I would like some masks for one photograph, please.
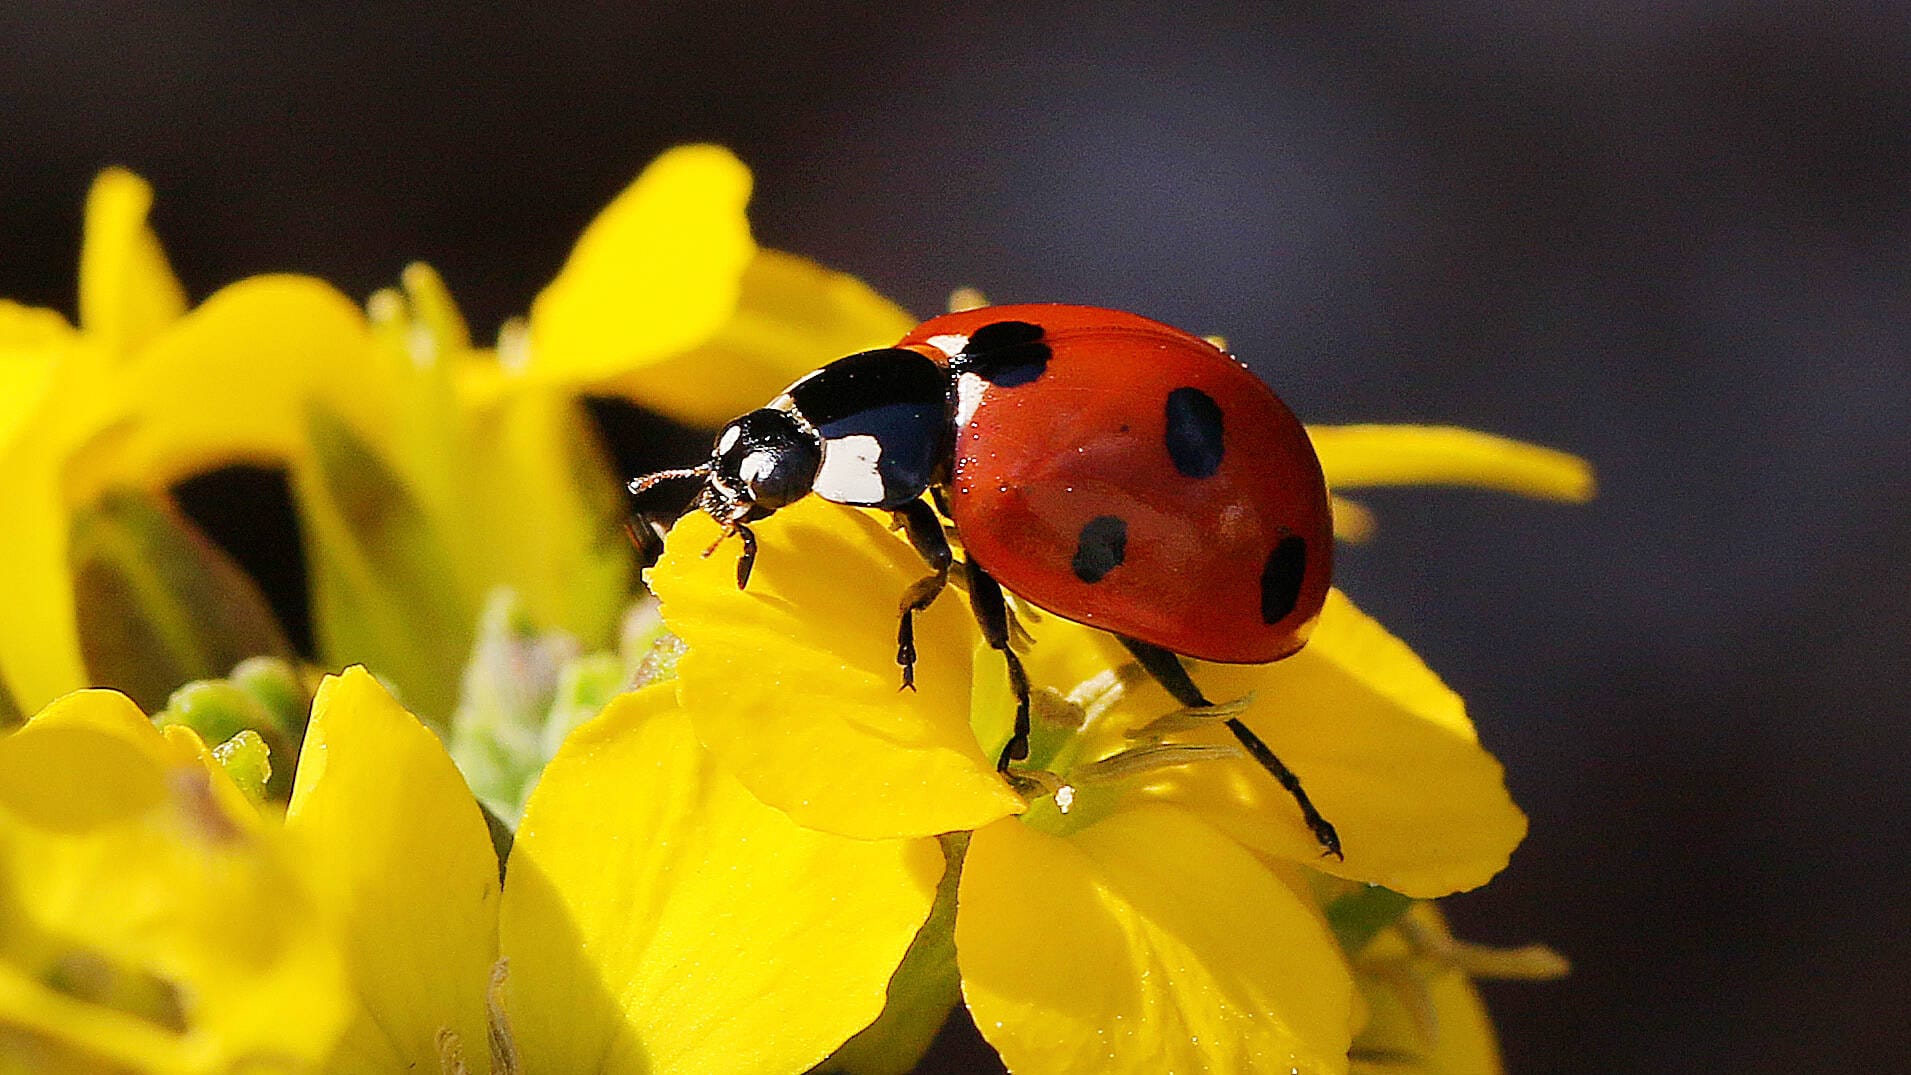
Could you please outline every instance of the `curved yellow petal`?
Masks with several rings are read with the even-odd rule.
[[[96,411],[74,384],[99,364],[95,351],[55,312],[0,301],[0,505],[0,586],[8,595],[8,613],[0,619],[0,679],[25,712],[32,712],[64,692],[84,685],[76,636],[71,624],[70,581],[65,570],[63,506],[58,495],[56,467],[74,438],[63,429],[66,410]],[[65,608],[67,628],[48,632],[43,625]]]
[[[692,349],[637,367],[603,388],[690,425],[717,426],[768,401],[803,374],[845,355],[894,344],[917,320],[854,277],[829,270],[806,259],[773,250],[760,250],[744,269],[736,307],[713,336]]]
[[[26,417],[11,443],[0,450],[0,542],[0,591],[8,595],[7,615],[0,617],[0,666],[16,699],[30,711],[64,693],[88,685],[79,647],[69,549],[70,511],[75,502],[68,490],[74,475],[99,472],[78,449],[89,434],[124,432],[112,422],[119,409],[116,390],[86,373],[87,361],[59,368],[35,412]],[[100,437],[95,442],[122,443],[124,438]],[[95,479],[93,493],[102,485]]]
[[[7,1046],[85,1070],[134,1069],[212,1075],[270,1056],[284,1069],[315,1069],[343,1025],[346,999],[342,968],[328,932],[315,926],[311,895],[280,844],[187,731],[163,737],[129,701],[113,692],[89,691],[65,697],[17,732],[0,739],[0,1029]]]
[[[623,696],[567,740],[532,795],[511,857],[502,923],[503,947],[509,961],[506,1009],[526,1070],[667,1073],[798,1072],[815,1064],[879,1013],[890,976],[928,913],[944,863],[935,840],[857,841],[805,829],[757,801],[700,748],[667,683]]]
[[[368,329],[357,307],[329,285],[309,277],[274,275],[246,279],[220,290],[139,355],[124,374],[124,393],[135,430],[117,464],[117,476],[158,485],[234,461],[280,466],[305,452],[308,409],[316,400],[369,435],[393,428],[397,373],[371,347]]]
[[[125,357],[179,318],[185,310],[186,297],[156,236],[146,223],[154,196],[149,183],[123,168],[108,168],[96,178],[87,199],[84,236],[80,258],[78,307],[82,329],[113,355]]]
[[[438,1070],[438,1033],[448,1028],[480,1056],[486,1032],[485,986],[495,955],[499,888],[497,859],[477,804],[437,738],[405,710],[361,667],[325,679],[314,702],[285,825],[319,893],[321,905],[342,936],[356,1003],[352,1020],[327,1071]]]
[[[358,310],[332,288],[312,278],[275,276],[249,279],[222,290],[116,368],[104,368],[88,348],[74,352],[78,361],[63,363],[35,409],[0,453],[0,589],[8,595],[8,614],[0,619],[0,667],[21,706],[33,708],[88,682],[78,650],[67,544],[69,513],[118,485],[157,489],[205,469],[236,462],[295,463],[306,451],[306,407],[319,398],[366,430],[390,429],[390,372],[374,360]]]
[[[685,351],[711,337],[736,305],[742,271],[756,250],[744,213],[752,181],[746,168],[727,150],[705,144],[671,149],[656,160],[589,225],[557,277],[535,300],[530,317],[530,374],[578,387],[593,384],[655,359]]]
[[[15,433],[35,411],[51,385],[56,371],[71,349],[79,344],[79,336],[57,312],[0,300],[0,453],[10,443]]]
[[[1404,995],[1387,980],[1361,979],[1363,998],[1371,1014],[1369,1023],[1356,1039],[1351,1055],[1354,1075],[1502,1075],[1496,1030],[1475,985],[1457,969],[1434,970],[1428,980],[1412,982],[1413,994]]]
[[[812,828],[866,838],[928,835],[974,828],[1024,808],[982,753],[970,725],[970,668],[974,631],[961,594],[950,590],[917,620],[916,691],[902,691],[895,661],[898,601],[911,583],[929,573],[907,542],[866,513],[810,498],[753,525],[761,547],[747,591],[736,585],[737,541],[727,542],[706,559],[699,554],[719,536],[715,523],[698,512],[677,523],[648,579],[662,603],[664,621],[689,647],[677,665],[681,695],[704,744],[758,797]]]
[[[1254,856],[1184,811],[1154,804],[1118,813],[1067,837],[1048,835],[1015,820],[1000,821],[972,835],[958,893],[956,944],[965,997],[977,1026],[1013,1072],[1035,1074],[1180,1071],[1316,1073],[1345,1071],[1353,991],[1346,966],[1317,911]]]
[[[1429,898],[1479,886],[1501,870],[1526,831],[1526,820],[1507,794],[1500,763],[1480,745],[1460,699],[1433,674],[1409,648],[1334,590],[1306,649],[1282,662],[1261,666],[1201,666],[1195,677],[1210,699],[1221,701],[1254,696],[1245,720],[1300,779],[1319,810],[1338,829],[1346,861],[1323,857],[1289,796],[1253,762],[1204,763],[1171,770],[1144,793],[1184,804],[1250,847],[1350,879],[1380,884],[1410,896]],[[1213,741],[1233,741],[1217,728]]]
[[[1547,499],[1583,503],[1595,494],[1595,481],[1591,466],[1577,456],[1525,442],[1455,427],[1374,424],[1308,427],[1330,486],[1337,489],[1382,485],[1454,485],[1479,487]]]

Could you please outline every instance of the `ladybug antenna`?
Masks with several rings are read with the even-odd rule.
[[[696,467],[665,470],[641,476],[630,481],[627,486],[629,492],[633,495],[640,495],[659,484],[667,481],[692,478],[703,479],[709,476],[713,468],[712,463],[706,462]]]

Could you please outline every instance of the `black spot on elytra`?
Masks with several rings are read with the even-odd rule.
[[[1044,331],[1039,325],[1018,321],[1002,321],[983,326],[971,334],[963,350],[950,361],[950,369],[957,373],[973,373],[1000,387],[1015,387],[1035,381],[1044,373],[1051,354],[1049,346],[1043,342]]]
[[[1268,557],[1261,578],[1261,613],[1264,622],[1271,625],[1277,623],[1292,612],[1298,599],[1306,567],[1306,543],[1298,536],[1289,535],[1280,540]]]
[[[1195,478],[1211,477],[1218,469],[1224,452],[1222,410],[1207,393],[1193,387],[1181,387],[1172,391],[1167,398],[1165,410],[1165,440],[1168,453],[1176,468],[1184,475]]]
[[[1086,583],[1097,583],[1124,561],[1127,536],[1126,523],[1118,516],[1104,515],[1090,520],[1080,531],[1077,548],[1070,564],[1076,576]]]

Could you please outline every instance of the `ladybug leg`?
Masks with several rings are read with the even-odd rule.
[[[1017,705],[1014,730],[998,759],[997,770],[1006,773],[1011,762],[1026,760],[1029,754],[1031,689],[1025,670],[1010,645],[1010,620],[1005,598],[999,584],[971,558],[964,565],[971,606],[985,641],[1004,656]]]
[[[1304,790],[1299,779],[1258,736],[1237,717],[1230,716],[1225,722],[1228,729],[1251,757],[1274,777],[1296,802],[1306,823],[1325,854],[1344,859],[1339,838],[1333,825],[1323,817]],[[1177,655],[1164,648],[1118,635],[1144,669],[1180,704],[1191,709],[1210,709],[1214,707],[1193,682]]]
[[[902,688],[914,690],[913,673],[916,657],[913,624],[914,614],[928,608],[947,585],[953,559],[952,552],[940,521],[927,503],[918,499],[893,512],[894,520],[907,535],[913,547],[934,573],[914,583],[904,594],[900,604],[900,622],[898,632],[897,663],[902,667]]]
[[[757,554],[757,542],[753,531],[747,526],[740,522],[734,524],[734,530],[742,538],[743,552],[737,564],[737,583],[739,590],[746,589]]]

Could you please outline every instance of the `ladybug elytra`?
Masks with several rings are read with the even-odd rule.
[[[1332,525],[1322,470],[1302,425],[1269,388],[1229,354],[1202,338],[1135,314],[1084,306],[1029,304],[980,308],[929,319],[892,347],[849,355],[800,378],[775,399],[723,427],[710,460],[696,467],[654,473],[630,482],[634,494],[671,479],[701,479],[693,505],[743,541],[737,583],[746,587],[757,549],[749,524],[811,493],[837,503],[890,511],[931,572],[901,596],[897,658],[905,687],[913,684],[913,616],[936,600],[957,564],[944,530],[945,518],[959,536],[970,602],[984,637],[1005,659],[1018,703],[1015,730],[996,763],[1003,773],[1028,753],[1030,684],[1011,645],[1004,588],[1037,608],[1117,635],[1142,666],[1185,707],[1209,707],[1178,658],[1264,664],[1298,652],[1326,600],[1331,575]],[[1245,749],[1291,793],[1324,851],[1340,855],[1338,838],[1285,765],[1239,718],[1225,723]]]

